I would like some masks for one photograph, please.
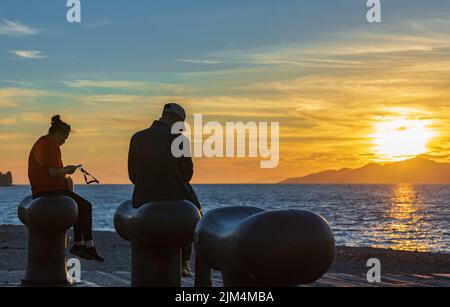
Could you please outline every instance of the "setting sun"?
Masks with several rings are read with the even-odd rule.
[[[373,136],[373,140],[376,147],[377,159],[384,161],[398,161],[414,157],[427,152],[427,146],[429,142],[435,135],[433,131],[429,129],[430,121],[424,120],[413,120],[402,117],[379,123],[374,126],[376,131]]]

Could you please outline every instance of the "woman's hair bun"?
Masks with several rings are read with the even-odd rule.
[[[54,115],[51,120],[51,126],[49,130],[49,133],[52,134],[60,132],[65,133],[70,133],[71,131],[71,126],[66,123],[62,121],[60,115]]]
[[[51,124],[53,125],[61,123],[61,120],[60,115],[54,115],[51,120]]]

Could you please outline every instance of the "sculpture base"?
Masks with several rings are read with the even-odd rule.
[[[132,242],[132,287],[181,287],[181,248],[157,247],[149,246],[142,242]]]
[[[33,281],[21,279],[21,286],[24,287],[70,287],[74,286],[74,283],[68,280],[52,281]]]
[[[67,272],[66,255],[66,232],[53,232],[30,230],[29,228],[28,235],[28,261],[26,274],[22,281],[22,286],[71,286],[73,283]]]

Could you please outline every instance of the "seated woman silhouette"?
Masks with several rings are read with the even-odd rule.
[[[104,259],[98,254],[94,245],[92,230],[92,205],[86,200],[73,192],[73,183],[71,179],[68,175],[72,174],[77,170],[78,166],[63,166],[60,147],[65,143],[71,131],[71,127],[66,123],[61,120],[59,115],[55,115],[52,119],[51,126],[48,134],[39,138],[32,148],[29,156],[28,169],[28,174],[32,189],[33,198],[45,196],[57,196],[62,195],[70,197],[77,203],[78,209],[78,219],[74,227],[74,244],[70,251],[72,254],[88,260],[104,261]]]

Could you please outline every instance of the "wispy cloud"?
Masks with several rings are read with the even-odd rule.
[[[69,81],[62,81],[62,83],[68,87],[78,89],[97,89],[116,90],[120,90],[142,92],[148,93],[150,95],[173,94],[188,93],[193,91],[192,86],[184,84],[173,83],[169,83],[146,81],[124,80],[73,80]]]
[[[10,53],[20,58],[29,59],[44,59],[45,57],[42,53],[41,51],[23,50],[10,50]]]
[[[5,19],[4,18],[3,23],[0,24],[0,35],[16,36],[31,35],[36,34],[40,32],[40,30],[23,24],[18,21],[13,21]]]
[[[221,61],[209,60],[197,59],[199,60],[193,59],[178,59],[175,61],[179,62],[192,64],[196,64],[213,65],[219,64],[223,63]]]
[[[20,140],[29,139],[31,136],[32,138],[32,133],[18,132],[15,132],[11,133],[1,133],[0,136],[0,142],[9,141],[16,141]],[[9,144],[7,144],[5,145],[9,147]],[[3,145],[1,144],[0,144],[1,147]]]
[[[0,125],[6,126],[11,125],[15,125],[20,122],[24,122],[36,124],[44,123],[49,122],[48,118],[45,117],[42,113],[32,112],[28,112],[19,115],[15,117],[10,117],[0,118]]]
[[[29,81],[15,80],[0,80],[0,84],[4,83],[4,84],[16,86],[20,88],[33,88],[35,87],[35,83]]]
[[[101,20],[103,21],[99,21],[85,24],[84,27],[89,29],[102,27],[111,25],[112,23],[111,21],[107,20]]]
[[[23,121],[33,123],[43,123],[48,122],[48,120],[42,113],[32,112],[28,112],[20,115],[20,119]]]
[[[12,118],[0,118],[0,125],[13,125],[17,123],[16,119]]]
[[[99,28],[109,26],[113,24],[111,21],[107,20],[99,20],[97,21],[88,22],[84,24],[83,23],[83,28],[90,29]]]
[[[27,89],[17,88],[0,88],[0,108],[5,107],[15,107],[21,104],[26,103],[32,102],[36,99],[43,96],[47,94],[47,92],[38,90]]]
[[[150,85],[148,82],[134,81],[116,80],[118,81],[106,80],[74,80],[72,81],[62,81],[63,84],[69,87],[74,88],[93,88],[116,89],[142,90],[148,89]]]

